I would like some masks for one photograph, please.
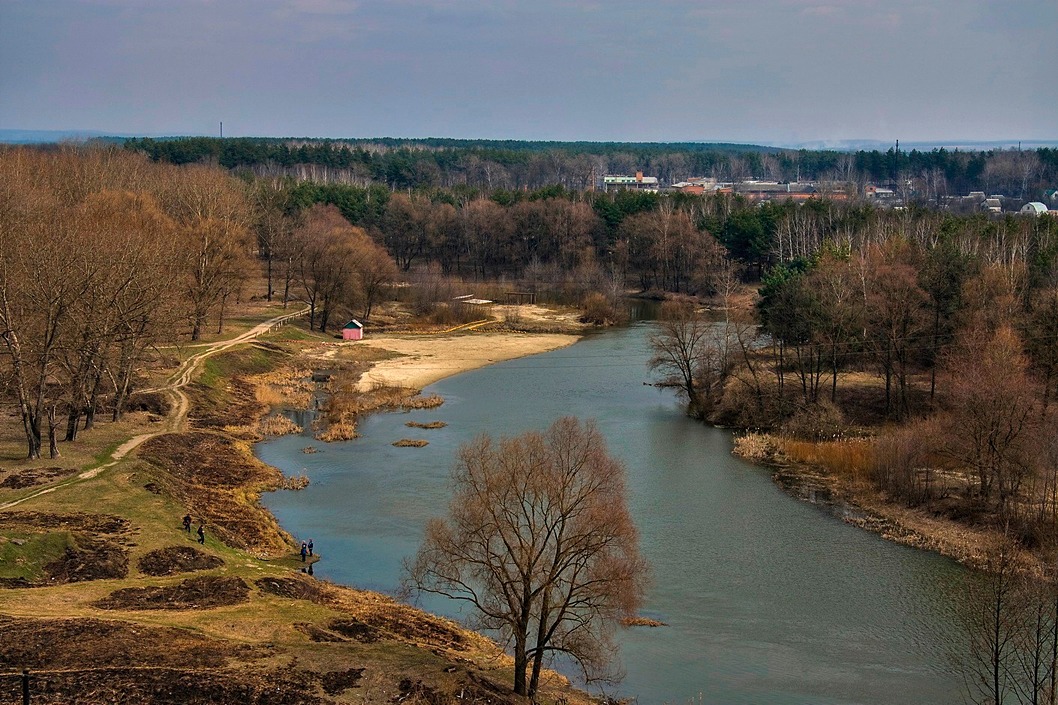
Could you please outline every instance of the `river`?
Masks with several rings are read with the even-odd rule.
[[[290,474],[307,473],[312,483],[303,491],[271,493],[263,501],[286,529],[303,540],[311,537],[323,557],[316,576],[368,589],[393,593],[399,582],[403,560],[415,554],[427,519],[444,511],[449,495],[448,476],[457,446],[484,430],[495,435],[545,428],[558,416],[569,414],[596,419],[612,450],[627,465],[631,509],[641,533],[641,548],[653,571],[644,614],[669,626],[621,630],[619,641],[625,679],[608,693],[649,703],[833,705],[908,703],[945,705],[961,701],[961,683],[948,664],[954,634],[946,608],[949,591],[963,569],[941,556],[897,545],[847,524],[824,509],[792,499],[774,485],[767,471],[731,456],[731,434],[687,419],[673,396],[646,385],[649,323],[594,334],[570,348],[498,364],[444,380],[424,390],[446,398],[440,409],[370,416],[360,427],[361,439],[326,445],[301,436],[283,437],[257,445],[258,457]],[[423,604],[429,610],[455,616],[453,604],[436,598]],[[445,429],[407,429],[405,421],[446,421]],[[390,445],[403,437],[429,440],[425,448],[397,448]],[[318,454],[303,454],[306,444],[321,448]]]

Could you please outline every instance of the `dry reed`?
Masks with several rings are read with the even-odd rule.
[[[756,462],[763,462],[773,458],[776,451],[775,439],[768,434],[754,433],[748,433],[735,437],[732,453],[737,456]]]
[[[262,419],[258,424],[258,429],[259,433],[265,436],[279,436],[293,434],[302,432],[302,428],[288,418],[280,414],[275,414]]]
[[[306,488],[310,483],[309,478],[303,473],[297,476],[285,477],[283,483],[283,488],[289,490],[297,491]]]
[[[318,440],[326,442],[332,442],[350,440],[358,437],[354,423],[345,420],[327,425],[327,427],[317,432],[314,437]]]
[[[396,447],[423,447],[427,445],[429,441],[417,439],[402,439],[391,444]]]
[[[426,423],[420,422],[410,421],[405,424],[408,427],[423,429],[438,429],[446,427],[448,423],[441,421],[435,421]]]
[[[833,476],[857,484],[866,483],[874,457],[874,441],[870,439],[846,439],[816,442],[782,438],[777,439],[780,452],[796,463],[800,463],[819,468]]]

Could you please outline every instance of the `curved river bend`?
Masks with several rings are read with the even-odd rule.
[[[424,391],[443,395],[446,404],[435,410],[373,415],[361,425],[362,438],[339,444],[312,443],[323,452],[303,455],[305,436],[288,436],[257,445],[259,457],[289,474],[307,472],[312,484],[303,491],[268,494],[264,502],[292,534],[313,540],[324,558],[317,566],[319,577],[384,592],[394,592],[400,579],[402,560],[416,553],[427,518],[442,513],[449,499],[448,476],[457,446],[484,430],[496,436],[543,428],[565,413],[596,419],[613,452],[627,464],[631,506],[654,577],[643,615],[666,622],[668,627],[627,629],[620,634],[621,659],[626,675],[616,694],[637,697],[640,703],[697,703],[798,705],[911,703],[944,704],[961,701],[960,683],[948,666],[952,628],[946,623],[946,593],[962,568],[942,557],[892,544],[780,492],[766,471],[731,456],[731,434],[687,420],[672,395],[647,386],[648,324],[595,334],[569,348],[495,365],[442,381]],[[448,427],[430,431],[404,427],[406,421],[447,421]],[[454,604],[436,599],[423,604],[429,610],[454,616]],[[427,438],[426,448],[395,448],[391,443],[402,438]]]

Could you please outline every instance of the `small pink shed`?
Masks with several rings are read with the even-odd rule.
[[[344,341],[355,340],[361,340],[363,337],[363,332],[364,326],[358,320],[352,319],[342,328],[342,337]]]

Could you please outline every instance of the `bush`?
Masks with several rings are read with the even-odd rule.
[[[581,305],[583,312],[580,318],[581,323],[587,323],[599,326],[609,325],[615,322],[616,316],[613,306],[602,293],[594,292],[585,297]]]
[[[818,441],[838,439],[846,435],[848,429],[844,416],[840,409],[828,400],[822,400],[797,410],[782,426],[782,430],[785,435],[800,439]]]

